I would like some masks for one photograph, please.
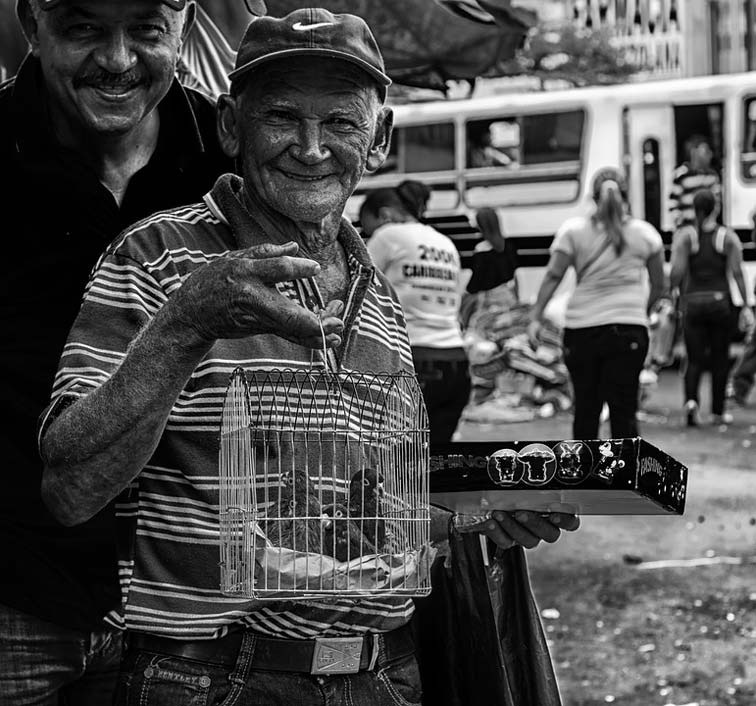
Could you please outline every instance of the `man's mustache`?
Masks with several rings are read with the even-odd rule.
[[[99,71],[88,73],[76,78],[73,85],[77,88],[84,86],[105,87],[115,87],[135,86],[142,83],[146,80],[140,71],[129,71],[121,73],[113,73],[105,71]]]

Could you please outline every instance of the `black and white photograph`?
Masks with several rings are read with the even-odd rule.
[[[0,509],[0,706],[756,706],[756,183],[756,0],[0,0],[0,210],[6,214],[0,282],[0,358],[5,460]]]

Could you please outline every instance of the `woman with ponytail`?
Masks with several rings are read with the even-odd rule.
[[[746,331],[753,322],[742,266],[742,245],[734,231],[718,224],[719,200],[710,189],[699,189],[692,198],[696,224],[680,228],[673,237],[670,280],[671,288],[681,287],[683,317],[683,328],[687,362],[684,378],[684,415],[687,426],[699,425],[699,389],[701,377],[708,359],[711,375],[711,402],[712,420],[715,424],[730,423],[733,419],[725,410],[725,397],[729,363],[729,345],[732,332],[732,306],[729,282],[731,276],[738,287],[744,304],[741,310],[741,325]]]
[[[564,357],[571,379],[574,397],[573,437],[577,439],[594,439],[598,437],[601,411],[606,402],[610,414],[611,436],[615,438],[638,436],[636,416],[639,388],[639,377],[648,349],[648,313],[665,289],[662,237],[649,223],[629,216],[627,206],[627,189],[624,177],[616,168],[603,168],[594,177],[591,189],[595,206],[590,216],[571,218],[560,227],[551,245],[551,256],[531,314],[529,333],[532,344],[536,346],[545,309],[570,267],[575,271],[576,283],[566,308],[563,337]]]

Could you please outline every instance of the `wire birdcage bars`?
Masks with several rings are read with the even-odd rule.
[[[430,518],[428,478],[428,425],[422,394],[413,374],[334,373],[308,370],[245,371],[237,367],[229,383],[222,416],[220,459],[221,587],[223,594],[261,599],[378,595],[388,593],[418,596],[430,592]]]

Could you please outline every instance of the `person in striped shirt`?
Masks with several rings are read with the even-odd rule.
[[[378,169],[388,153],[392,112],[384,105],[389,80],[376,42],[362,18],[306,8],[281,18],[263,17],[251,21],[238,52],[229,92],[218,101],[219,136],[225,152],[238,161],[241,175],[223,174],[202,202],[158,213],[128,228],[106,251],[94,271],[62,355],[50,406],[40,422],[40,449],[45,464],[42,494],[54,515],[66,525],[78,524],[116,497],[124,545],[120,560],[123,610],[111,619],[127,630],[117,703],[150,706],[194,703],[385,704],[420,702],[421,686],[409,625],[415,604],[405,595],[266,601],[221,593],[219,559],[219,434],[226,389],[233,371],[317,370],[343,373],[412,371],[412,359],[403,313],[392,286],[372,264],[360,236],[342,213],[364,171]],[[499,546],[535,546],[579,525],[575,515],[496,512],[481,530]],[[450,516],[438,513],[432,535],[443,539]],[[309,481],[334,487],[340,480],[325,473]],[[263,397],[256,402],[264,408],[275,402]]]
[[[704,136],[696,134],[690,137],[686,142],[686,149],[688,156],[688,160],[679,166],[674,172],[672,189],[670,195],[670,209],[676,229],[686,226],[694,225],[696,221],[693,203],[693,197],[698,190],[705,188],[711,190],[717,199],[721,199],[721,184],[718,172],[711,167],[712,157],[712,151],[708,141]]]

